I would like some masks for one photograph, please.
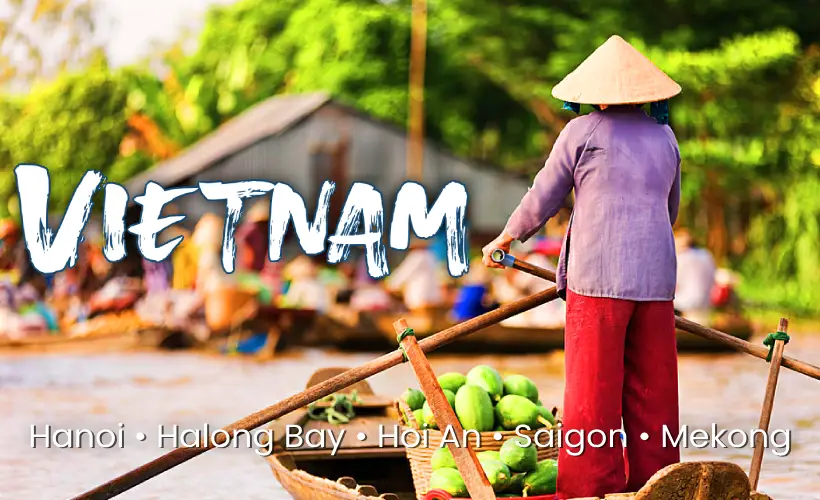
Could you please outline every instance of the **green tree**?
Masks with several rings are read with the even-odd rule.
[[[127,129],[126,104],[128,89],[124,80],[104,66],[96,66],[79,73],[65,73],[52,82],[35,86],[18,107],[20,113],[3,136],[3,160],[10,166],[22,163],[33,163],[47,166],[50,170],[52,205],[55,210],[64,208],[82,176],[87,170],[97,170],[107,174],[119,155],[119,145]],[[16,204],[16,183],[12,168],[3,168],[0,174],[0,196]],[[0,210],[8,211],[8,207],[0,206]],[[6,116],[1,110],[0,116]]]
[[[0,22],[0,85],[18,90],[26,90],[34,81],[54,78],[60,71],[77,69],[85,66],[87,61],[104,58],[94,19],[95,12],[93,0],[9,0],[4,3],[4,10]]]

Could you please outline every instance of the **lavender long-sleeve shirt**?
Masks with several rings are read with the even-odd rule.
[[[674,299],[676,284],[676,258],[672,227],[678,215],[680,195],[680,154],[674,133],[669,126],[659,124],[637,107],[617,107],[572,119],[560,134],[544,167],[537,175],[532,186],[508,221],[505,231],[517,240],[526,241],[557,213],[571,190],[575,188],[575,204],[558,263],[557,286],[563,297],[567,288],[580,295],[642,301],[665,301]]]

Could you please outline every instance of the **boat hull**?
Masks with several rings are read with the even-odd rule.
[[[291,454],[273,454],[266,459],[279,484],[296,500],[356,500],[367,494],[366,490],[360,494],[358,488],[363,486],[374,489],[378,494],[393,493],[401,499],[415,499],[415,494],[412,488],[412,479],[406,458],[403,453],[387,456],[380,454],[370,456],[359,454],[348,456],[341,454],[328,460],[315,460],[300,462]],[[356,485],[337,482],[344,477],[350,482],[355,477]]]
[[[444,310],[401,313],[384,312],[355,314],[348,312],[338,313],[333,317],[325,317],[322,329],[325,334],[322,342],[342,349],[380,351],[393,348],[397,345],[392,324],[400,315],[413,327],[416,337],[422,339],[454,325]],[[457,341],[439,348],[437,352],[539,353],[564,349],[564,328],[517,327],[496,324],[462,338]],[[723,345],[678,329],[677,334],[678,349],[682,351],[721,351],[729,349]],[[746,341],[754,334],[751,325],[741,317],[718,317],[712,327]]]

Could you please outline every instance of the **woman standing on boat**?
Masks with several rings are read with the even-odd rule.
[[[560,498],[592,497],[638,489],[658,470],[681,459],[677,447],[663,447],[662,434],[664,426],[676,436],[679,425],[677,359],[673,304],[676,282],[676,258],[672,227],[678,215],[680,192],[680,156],[676,138],[668,124],[666,100],[680,93],[680,86],[620,37],[613,36],[552,90],[553,96],[566,102],[565,107],[579,112],[580,104],[594,105],[595,112],[571,120],[560,134],[547,161],[500,236],[484,249],[484,263],[499,268],[489,257],[495,247],[508,251],[513,240],[526,241],[557,213],[572,190],[576,190],[574,209],[562,246],[557,275],[558,290],[566,301],[564,433],[574,428],[587,439],[591,431],[603,431],[608,438],[623,427],[626,434],[629,477],[625,473],[624,455],[618,439],[599,448],[586,445],[582,453],[562,442],[559,460],[558,492]],[[650,102],[649,116],[640,108]],[[593,435],[592,441],[598,443],[601,437]]]

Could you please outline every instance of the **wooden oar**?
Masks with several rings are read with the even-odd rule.
[[[778,380],[780,365],[783,358],[783,353],[788,336],[784,335],[785,340],[782,339],[776,339],[773,346],[770,367],[761,415],[758,428],[768,435],[770,420],[773,408],[775,393]],[[756,490],[758,485],[762,464],[764,449],[764,436],[756,432],[753,457],[750,469],[750,482],[752,490]],[[788,334],[788,320],[782,317],[779,322],[778,333],[782,332],[784,334]]]
[[[403,353],[397,350],[327,380],[246,417],[225,427],[223,432],[215,432],[217,439],[208,442],[205,446],[174,449],[158,458],[74,498],[74,500],[99,500],[112,498],[154,477],[215,447],[222,445],[238,430],[250,431],[268,423],[286,414],[304,407],[324,397],[328,396],[376,374],[403,363]],[[555,299],[559,296],[553,287],[546,290],[507,304],[487,313],[456,325],[424,339],[417,344],[423,352],[430,352],[461,337],[475,332]]]
[[[456,415],[437,380],[436,376],[425,355],[418,344],[414,335],[408,335],[409,327],[406,320],[402,318],[395,322],[393,326],[400,339],[400,345],[407,357],[413,369],[437,424],[440,430],[450,429],[457,436],[464,436],[464,432]],[[495,500],[496,496],[479,462],[475,452],[471,447],[448,443],[448,447],[472,500]]]
[[[700,325],[687,319],[676,316],[675,321],[676,328],[725,345],[735,350],[749,354],[760,359],[766,360],[769,352],[765,347],[755,345],[746,341],[720,331]],[[555,273],[518,259],[497,248],[491,255],[493,261],[550,281],[555,281]],[[783,356],[781,366],[815,379],[820,381],[820,367],[792,358]]]

